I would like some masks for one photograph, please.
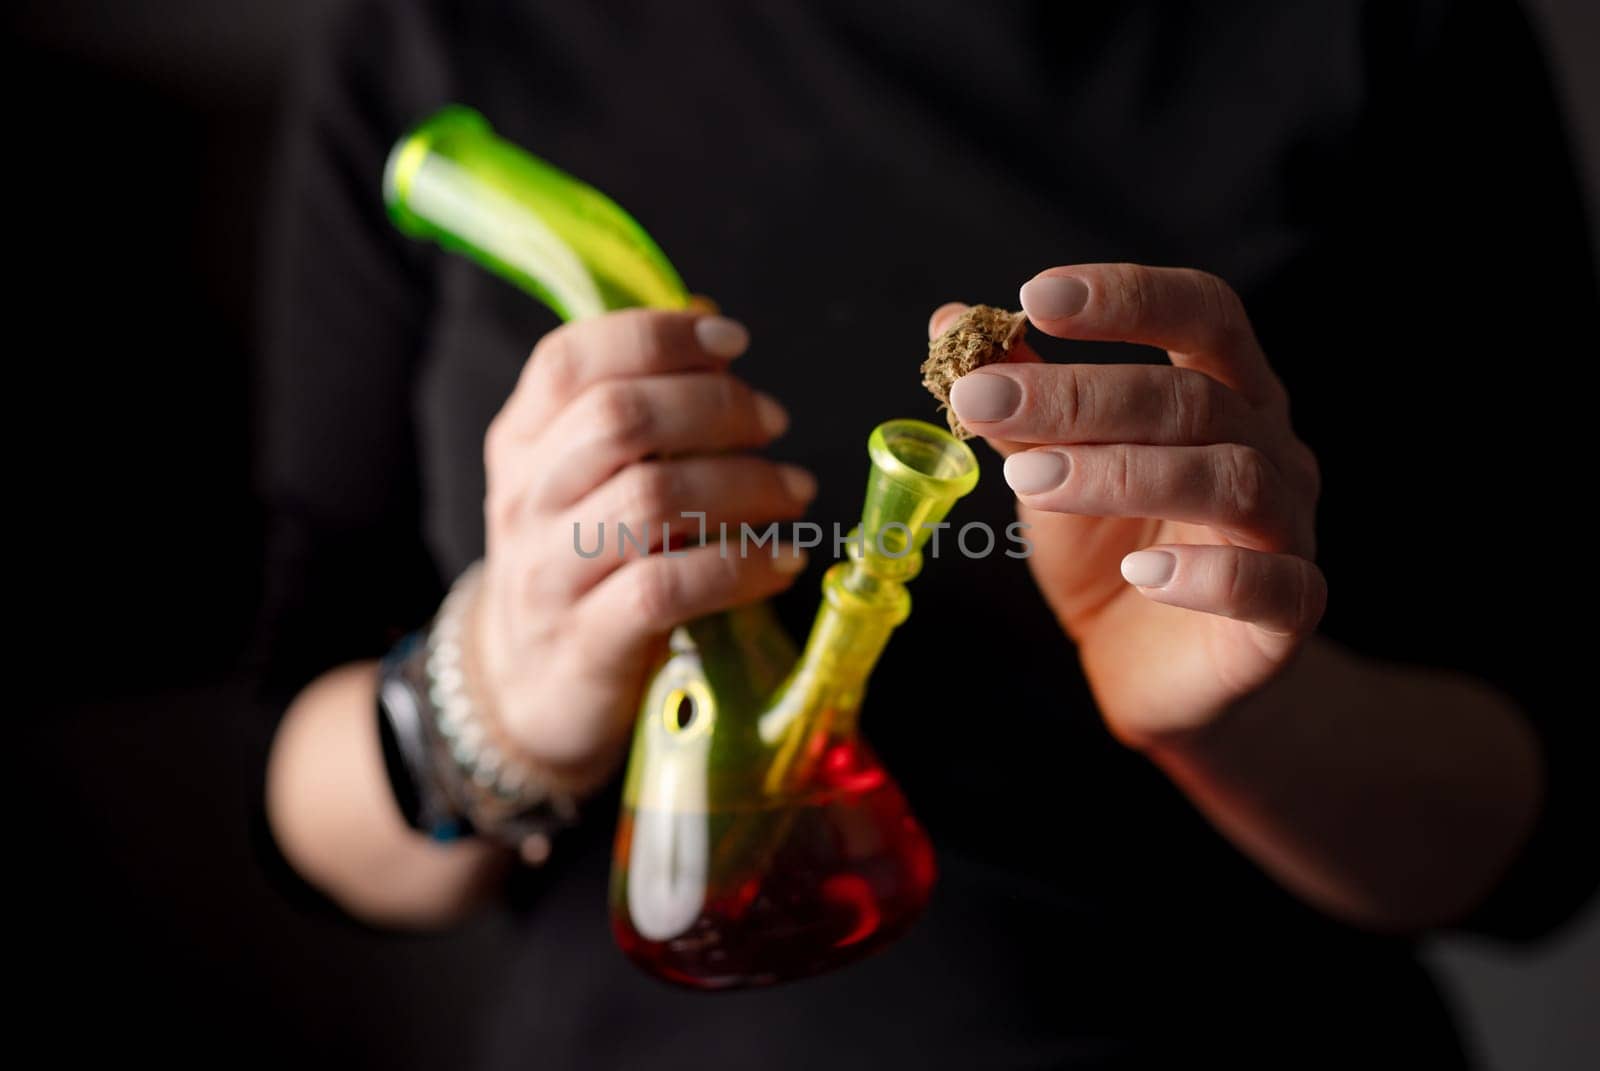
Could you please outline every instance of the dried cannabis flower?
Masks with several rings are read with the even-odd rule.
[[[930,342],[927,360],[922,364],[923,384],[938,401],[947,418],[952,433],[960,440],[971,438],[973,433],[962,424],[949,404],[949,391],[955,380],[982,366],[1003,361],[1013,346],[1025,333],[1027,322],[1026,314],[978,304],[959,315],[947,330]]]

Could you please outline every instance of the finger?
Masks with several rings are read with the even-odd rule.
[[[669,554],[654,554],[631,562],[607,577],[578,604],[580,620],[577,635],[586,637],[585,660],[602,673],[610,667],[625,667],[650,650],[670,629],[705,615],[772,596],[790,585],[806,563],[804,552],[790,545],[772,543],[744,554],[735,542],[725,547],[715,544]]]
[[[569,600],[581,596],[601,580],[645,552],[659,552],[671,540],[674,547],[705,540],[718,542],[725,531],[731,548],[737,548],[742,523],[753,526],[799,518],[817,493],[816,479],[802,468],[748,456],[736,457],[706,457],[642,462],[626,467],[560,517],[554,527],[566,539],[571,532],[570,567],[555,571],[556,597]]]
[[[928,336],[930,340],[934,339],[945,332],[960,314],[966,311],[970,306],[961,302],[948,302],[936,308],[930,316],[928,324]]]
[[[675,372],[720,370],[748,348],[749,334],[744,326],[728,318],[691,311],[628,309],[563,325],[540,339],[525,367],[503,415],[518,435],[533,435],[560,410],[593,385],[608,379]]]
[[[1310,553],[1310,521],[1272,463],[1259,451],[1235,444],[1195,447],[1167,447],[1120,444],[1103,446],[1043,447],[1014,454],[1005,461],[1004,478],[1025,505],[1048,512],[1107,517],[1144,517],[1206,525],[1214,528],[1232,542],[1255,549]]]
[[[1124,557],[1121,568],[1124,578],[1150,600],[1247,622],[1271,635],[1293,637],[1310,632],[1319,623],[1326,604],[1326,582],[1320,570],[1311,562],[1298,556],[1265,553],[1227,546],[1166,545],[1139,551]]]
[[[759,447],[785,431],[789,419],[779,402],[724,373],[683,373],[672,375],[613,380],[594,385],[558,415],[555,421],[524,451],[540,458],[530,473],[529,506],[537,512],[568,508],[625,466],[653,454],[692,454]]]
[[[1258,444],[1267,438],[1258,413],[1238,394],[1201,372],[1162,365],[994,364],[965,375],[952,386],[950,404],[962,422],[982,436],[1027,443],[1102,443],[1123,442],[1174,445],[1231,442]]]
[[[1262,404],[1281,398],[1281,388],[1257,342],[1243,306],[1233,289],[1214,275],[1186,268],[1155,268],[1131,264],[1089,264],[1047,269],[1023,285],[1019,298],[1032,323],[1052,336],[1073,339],[1128,342],[1160,347],[1168,352],[1174,364],[1204,372],[1243,394],[1251,402]]]

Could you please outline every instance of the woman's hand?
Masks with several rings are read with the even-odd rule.
[[[475,615],[478,685],[503,728],[527,759],[586,789],[605,779],[620,762],[646,674],[673,626],[709,613],[769,596],[789,585],[805,561],[786,547],[777,555],[722,556],[716,544],[664,553],[664,524],[675,547],[702,529],[686,512],[704,512],[708,529],[798,518],[815,493],[815,480],[805,471],[738,452],[765,445],[783,431],[788,419],[779,404],[728,373],[728,362],[746,349],[748,333],[733,320],[687,312],[629,310],[563,326],[538,343],[510,399],[490,426],[485,442],[487,557]],[[618,522],[649,539],[651,553],[619,555]],[[593,555],[602,522],[605,541],[601,553]]]
[[[1029,565],[1057,617],[1076,642],[1103,715],[1118,737],[1139,748],[1177,741],[1209,726],[1234,704],[1278,674],[1318,623],[1325,603],[1325,581],[1314,563],[1314,511],[1320,482],[1314,455],[1292,432],[1286,395],[1263,354],[1238,297],[1223,281],[1198,271],[1125,265],[1080,265],[1049,269],[1023,286],[1020,298],[1032,324],[1054,337],[1139,343],[1167,350],[1172,366],[1045,364],[1024,344],[1012,350],[1012,361],[979,369],[955,383],[950,402],[961,420],[1007,457],[1004,470],[1035,548]],[[946,306],[935,313],[929,331],[941,332],[961,306]]]

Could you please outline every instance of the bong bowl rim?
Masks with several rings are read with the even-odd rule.
[[[961,497],[972,490],[979,478],[978,461],[971,448],[944,429],[921,420],[902,418],[884,422],[873,429],[868,442],[868,451],[874,465],[887,477],[920,493]],[[902,436],[913,437],[936,444],[945,456],[954,456],[960,464],[960,470],[955,476],[941,477],[925,472],[902,459],[891,444],[893,439]]]

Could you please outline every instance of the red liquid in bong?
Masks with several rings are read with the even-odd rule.
[[[936,876],[932,849],[898,787],[858,744],[837,743],[820,757],[812,791],[794,793],[783,806],[712,814],[650,815],[624,811],[618,843],[631,845],[630,856],[616,860],[627,882],[639,881],[613,898],[613,932],[622,950],[646,970],[676,983],[707,989],[768,984],[817,973],[866,956],[900,937],[923,911]],[[632,868],[653,853],[673,870],[635,875]],[[654,901],[656,889],[676,902],[665,907]]]

